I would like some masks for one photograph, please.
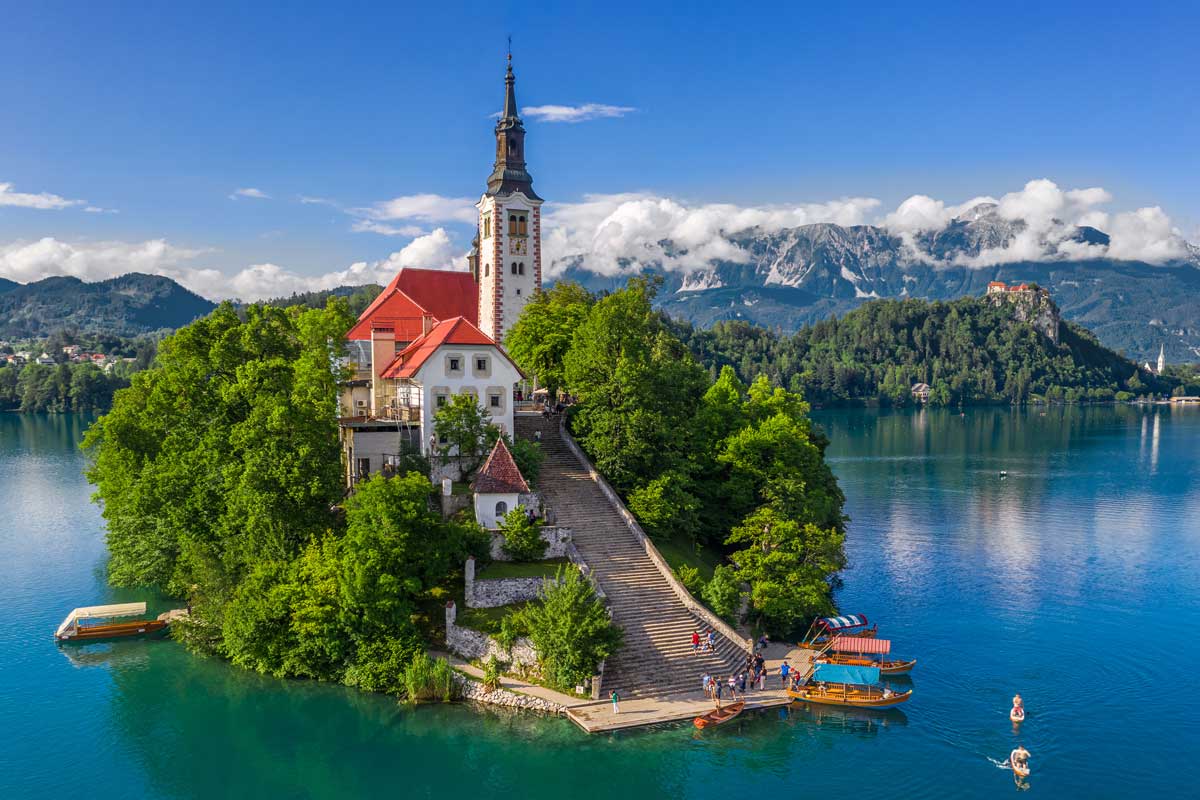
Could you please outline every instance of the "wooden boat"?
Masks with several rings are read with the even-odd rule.
[[[811,675],[803,685],[788,690],[787,694],[795,700],[825,705],[861,708],[888,708],[907,702],[912,697],[912,690],[896,692],[879,684],[881,673],[877,667],[869,667],[828,664],[818,664]]]
[[[60,643],[84,643],[162,634],[170,624],[164,619],[140,619],[132,621],[113,621],[129,617],[140,617],[146,614],[146,602],[85,607],[74,609],[63,621],[55,632],[55,639]]]
[[[839,636],[872,639],[877,636],[877,624],[869,628],[866,616],[860,614],[815,619],[798,646],[819,650],[828,645],[832,639]]]
[[[874,666],[879,668],[882,675],[905,675],[910,673],[917,662],[917,659],[905,660],[874,660],[865,656],[851,654],[830,652],[820,658],[823,663],[839,664],[854,666]]]
[[[819,660],[828,663],[852,666],[878,667],[884,675],[898,675],[909,674],[915,665],[916,660],[888,659],[884,657],[890,654],[891,641],[884,639],[847,636],[837,635],[823,645],[824,652],[819,656]]]
[[[698,717],[694,719],[694,724],[696,728],[701,729],[726,722],[740,714],[745,705],[744,701],[738,701]]]

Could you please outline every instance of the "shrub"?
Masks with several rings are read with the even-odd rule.
[[[504,518],[499,522],[499,526],[504,535],[503,551],[516,561],[535,561],[544,558],[547,544],[541,536],[541,524],[530,518],[523,506],[518,506],[506,514]]]
[[[704,588],[705,583],[700,572],[699,568],[686,564],[682,564],[674,571],[677,578],[692,595],[696,596],[700,595]]]
[[[439,658],[433,658],[421,651],[415,655],[404,670],[403,677],[403,686],[407,702],[412,703],[440,701],[448,702],[452,699],[453,689],[452,670],[447,660]]]
[[[411,637],[393,638],[365,643],[360,646],[355,663],[345,670],[344,684],[366,691],[398,695],[405,693],[404,679],[407,667],[415,657],[423,655],[421,641],[415,633]]]
[[[717,615],[728,621],[733,621],[738,613],[742,592],[735,568],[729,565],[722,564],[716,567],[712,579],[702,588],[702,598]]]
[[[500,684],[502,672],[502,664],[493,654],[484,665],[484,673],[482,682],[487,691],[492,692],[500,688]]]
[[[517,638],[528,635],[528,629],[521,613],[511,613],[501,619],[500,630],[493,636],[501,646],[507,650],[511,649]]]
[[[574,567],[559,568],[555,581],[546,581],[541,592],[542,603],[528,605],[519,615],[537,652],[543,675],[551,686],[563,691],[569,691],[593,677],[599,662],[614,653],[621,643],[623,634],[613,623],[590,582]]]

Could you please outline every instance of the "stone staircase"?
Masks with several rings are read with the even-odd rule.
[[[531,440],[539,429],[545,459],[536,485],[557,524],[572,529],[574,543],[610,601],[614,622],[625,630],[624,646],[606,662],[602,685],[604,697],[614,688],[624,697],[663,695],[686,691],[700,693],[700,677],[704,672],[725,676],[744,667],[746,642],[729,638],[716,628],[716,653],[693,655],[690,638],[694,629],[703,636],[711,625],[685,605],[637,536],[633,533],[559,433],[558,420],[523,414],[515,419],[516,434]]]

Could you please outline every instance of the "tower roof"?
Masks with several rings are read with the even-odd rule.
[[[515,92],[515,78],[509,52],[505,78],[505,97],[502,113],[494,128],[497,141],[496,158],[493,171],[487,181],[487,195],[504,196],[519,191],[532,200],[541,200],[532,189],[532,178],[526,168],[524,153],[524,141],[525,131],[519,115]]]
[[[483,494],[520,494],[529,492],[529,488],[503,438],[497,438],[497,442],[472,483],[473,492]]]
[[[515,96],[515,77],[512,69],[511,56],[509,52],[505,81],[506,87],[505,100],[501,120],[514,120],[520,125]]]

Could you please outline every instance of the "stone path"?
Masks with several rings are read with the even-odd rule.
[[[541,444],[545,457],[536,486],[553,515],[556,524],[571,528],[574,542],[609,600],[615,623],[625,630],[623,648],[606,662],[602,685],[604,697],[614,689],[630,701],[640,697],[660,698],[682,692],[697,693],[702,673],[726,675],[743,667],[746,657],[745,643],[716,633],[716,653],[693,655],[690,639],[693,629],[703,634],[709,625],[683,603],[636,535],[631,531],[582,463],[561,438],[557,420],[530,414],[516,416],[516,434],[532,440],[536,431],[541,431]]]

